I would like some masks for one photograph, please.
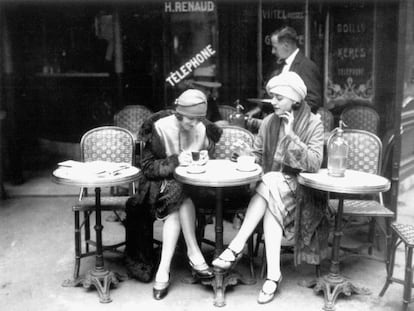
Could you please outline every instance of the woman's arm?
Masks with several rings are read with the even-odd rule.
[[[304,139],[308,142],[301,141],[298,135],[294,134],[286,137],[286,150],[282,164],[305,171],[310,172],[315,172],[319,170],[323,159],[323,153],[324,133],[323,126],[320,120],[316,120],[312,123],[311,123]]]
[[[172,178],[174,170],[179,164],[178,155],[172,155],[167,157],[165,152],[165,148],[159,136],[154,129],[152,132],[151,138],[147,141],[143,151],[141,168],[145,177],[149,180],[161,180],[167,178]]]

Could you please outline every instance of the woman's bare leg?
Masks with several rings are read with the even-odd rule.
[[[267,266],[267,278],[277,281],[281,277],[280,264],[280,256],[281,242],[283,233],[282,229],[280,225],[276,220],[273,214],[268,210],[265,213],[263,221],[263,226],[265,243]]]
[[[233,239],[228,247],[236,253],[238,253],[242,251],[248,239],[254,231],[257,226],[263,217],[267,209],[267,203],[261,195],[255,194],[250,201],[249,205],[246,212],[242,225],[239,231]],[[231,261],[234,260],[234,254],[226,249],[219,257],[227,261]]]
[[[163,225],[162,242],[161,260],[155,277],[155,282],[167,282],[169,279],[169,275],[172,258],[174,254],[176,246],[179,236],[181,227],[180,224],[179,215],[178,211],[170,214],[165,220]]]
[[[205,263],[205,260],[198,245],[195,232],[195,225],[196,217],[194,204],[190,198],[186,198],[183,202],[179,210],[179,217],[181,224],[182,230],[186,244],[187,248],[187,254],[191,262],[195,265],[197,265]]]

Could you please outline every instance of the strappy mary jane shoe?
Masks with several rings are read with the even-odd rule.
[[[212,268],[208,266],[205,262],[201,264],[196,265],[190,260],[189,259],[189,264],[193,273],[193,275],[195,275],[199,278],[205,279],[214,277],[214,274]]]
[[[265,292],[263,288],[265,284],[263,284],[263,286],[259,293],[257,301],[260,304],[264,304],[268,303],[273,300],[279,288],[280,284],[282,280],[282,276],[281,276],[278,281],[277,281],[270,279],[266,279],[265,283],[269,281],[275,283],[276,287],[275,287],[274,291],[270,292]]]
[[[170,284],[169,280],[166,282],[159,282],[155,281],[153,288],[153,298],[156,300],[160,300],[164,298],[168,293],[168,291]]]
[[[231,249],[229,248],[228,248],[220,255],[215,260],[214,259],[212,263],[214,267],[219,268],[223,270],[228,270],[234,267],[241,258],[243,254],[242,253],[242,252],[237,253]],[[233,255],[234,257],[235,258],[231,260],[227,260],[221,257],[226,250],[230,251]]]

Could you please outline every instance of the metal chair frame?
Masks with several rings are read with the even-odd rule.
[[[386,281],[379,295],[381,297],[383,296],[391,283],[395,282],[404,286],[402,311],[406,311],[408,307],[408,304],[414,302],[414,298],[412,296],[412,288],[414,287],[413,280],[413,261],[414,235],[414,226],[406,224],[396,223],[391,224],[392,232],[392,237],[390,251],[387,258],[387,276]],[[404,279],[393,277],[394,268],[396,251],[398,246],[404,242],[405,254],[405,272]]]
[[[367,217],[370,219],[369,224],[369,240],[367,245],[362,245],[357,250],[345,249],[352,253],[360,255],[360,251],[368,245],[368,254],[372,256],[372,249],[374,244],[375,228],[378,227],[386,237],[386,250],[389,244],[391,238],[389,228],[390,219],[394,216],[393,212],[384,206],[382,192],[365,198],[351,196],[349,199],[344,199],[344,211],[342,215],[352,217]],[[345,129],[343,135],[344,139],[348,142],[349,148],[349,152],[347,162],[347,168],[374,174],[381,174],[382,160],[382,145],[381,141],[374,133],[363,130],[353,129]],[[329,199],[329,206],[332,212],[336,212],[338,204],[338,200],[334,199]],[[375,220],[380,217],[384,217],[385,222],[384,226]],[[331,139],[328,139],[328,146],[329,144]]]

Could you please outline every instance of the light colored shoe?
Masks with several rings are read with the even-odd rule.
[[[228,270],[234,267],[234,266],[241,258],[243,254],[241,253],[243,252],[237,253],[228,247],[225,251],[214,260],[213,259],[212,265],[217,268],[219,268],[223,270]],[[226,250],[230,251],[233,255],[234,259],[230,260],[227,260],[222,257],[222,255]]]
[[[257,302],[260,304],[264,304],[268,303],[273,300],[279,288],[280,284],[282,280],[282,276],[281,276],[278,281],[277,281],[270,279],[266,279],[265,283],[268,281],[275,283],[276,286],[274,291],[269,293],[264,291],[263,288],[263,286],[258,295]]]

